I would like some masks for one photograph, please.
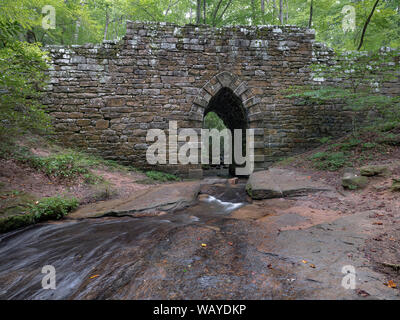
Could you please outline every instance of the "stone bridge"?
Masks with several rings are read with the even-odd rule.
[[[340,111],[341,105],[307,106],[286,97],[285,89],[312,81],[308,66],[313,62],[329,59],[333,52],[315,42],[313,30],[290,26],[225,27],[217,29],[206,26],[187,25],[181,26],[165,23],[128,22],[126,36],[119,42],[106,41],[100,45],[88,45],[64,47],[56,46],[47,47],[54,63],[50,72],[51,82],[45,100],[53,119],[58,137],[64,144],[81,148],[89,152],[142,168],[150,168],[182,174],[201,175],[201,166],[193,164],[150,166],[146,160],[146,150],[151,143],[145,141],[147,132],[151,128],[168,129],[170,120],[178,121],[178,128],[202,128],[204,115],[211,111],[216,112],[229,128],[255,128],[255,170],[267,168],[272,162],[289,155],[304,151],[318,144],[318,138],[324,136],[335,136],[345,133],[351,126],[351,121],[346,113]]]

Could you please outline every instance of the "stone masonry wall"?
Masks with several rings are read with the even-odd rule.
[[[67,145],[78,147],[106,158],[143,168],[151,167],[146,160],[146,149],[150,143],[146,142],[147,130],[152,128],[167,129],[170,120],[178,120],[178,128],[201,128],[205,111],[211,99],[223,88],[229,88],[242,104],[248,127],[256,129],[255,160],[257,169],[267,168],[272,162],[284,156],[303,151],[318,144],[317,138],[324,136],[338,136],[349,130],[351,123],[350,117],[340,110],[341,106],[306,106],[286,98],[284,90],[293,85],[299,85],[310,80],[310,70],[306,67],[316,59],[324,59],[324,47],[313,48],[314,31],[291,26],[227,27],[218,29],[207,26],[186,25],[182,27],[165,23],[128,22],[126,36],[118,43],[107,41],[100,45],[90,45],[63,47],[53,46],[47,48],[52,58],[51,82],[44,102],[53,118],[58,139]],[[200,165],[163,165],[156,169],[184,174],[199,173]],[[225,109],[228,117],[232,106],[227,102]]]

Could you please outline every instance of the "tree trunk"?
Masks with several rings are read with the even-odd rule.
[[[79,18],[76,22],[76,24],[74,36],[74,43],[77,44],[78,44],[79,31],[80,25],[80,20]]]
[[[285,1],[286,11],[286,24],[288,24],[289,15],[289,11],[288,0]]]
[[[255,25],[256,24],[255,9],[255,0],[251,0],[251,6],[252,12],[251,25]]]
[[[365,34],[367,27],[371,19],[377,5],[378,5],[379,1],[380,0],[376,0],[376,1],[365,23],[363,28],[361,37],[359,45],[357,49],[359,51],[361,48],[362,47]]]
[[[105,24],[106,22],[105,26],[104,37],[103,41],[107,40],[107,36],[109,23],[109,17],[108,8],[106,8],[106,20]]]
[[[222,20],[222,18],[232,2],[232,0],[229,0],[229,1],[225,7],[223,11],[219,17],[219,20]]]
[[[308,28],[311,28],[312,26],[313,9],[313,0],[311,0],[310,9],[309,15],[309,19]]]
[[[281,25],[283,25],[283,0],[279,0],[279,20]]]
[[[206,0],[203,0],[203,23],[206,24]]]
[[[272,16],[273,24],[275,24],[275,19],[277,8],[276,4],[276,0],[273,0],[273,11]]]
[[[196,16],[196,24],[200,24],[201,14],[201,0],[197,0]]]
[[[220,8],[222,1],[223,0],[219,0],[217,5],[213,13],[212,20],[212,25],[214,28],[216,24],[216,20],[217,14]]]
[[[264,25],[265,23],[265,0],[261,0],[261,7],[262,19]]]

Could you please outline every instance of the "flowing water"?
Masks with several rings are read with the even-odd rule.
[[[192,272],[193,280],[188,279],[180,290],[175,290],[179,282],[177,278],[184,280],[186,269],[195,270],[196,265],[199,269],[210,263],[204,256],[200,241],[220,241],[212,239],[216,230],[224,224],[230,212],[244,205],[245,198],[244,185],[234,188],[229,188],[217,197],[209,196],[203,199],[193,206],[176,212],[154,217],[113,217],[79,220],[67,220],[38,224],[19,230],[0,235],[0,299],[95,299],[166,298],[179,297],[185,286],[195,279],[199,289],[216,285],[221,279],[214,276],[200,276],[198,272]],[[42,289],[42,280],[45,275],[41,272],[44,265],[53,265],[56,271],[56,289]]]

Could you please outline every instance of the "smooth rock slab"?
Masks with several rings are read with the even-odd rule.
[[[250,175],[246,188],[247,191],[251,198],[256,199],[264,199],[301,196],[320,191],[329,191],[334,189],[319,182],[312,181],[310,177],[298,172],[284,169],[271,168],[267,170],[255,172]]]
[[[128,215],[137,216],[144,212],[167,211],[177,210],[193,204],[196,200],[199,192],[201,183],[198,181],[194,181],[160,185],[146,189],[140,190],[129,198],[103,201],[97,202],[93,204],[89,204],[80,208],[74,212],[68,215],[68,218],[77,219],[102,217],[103,216],[115,216]]]

